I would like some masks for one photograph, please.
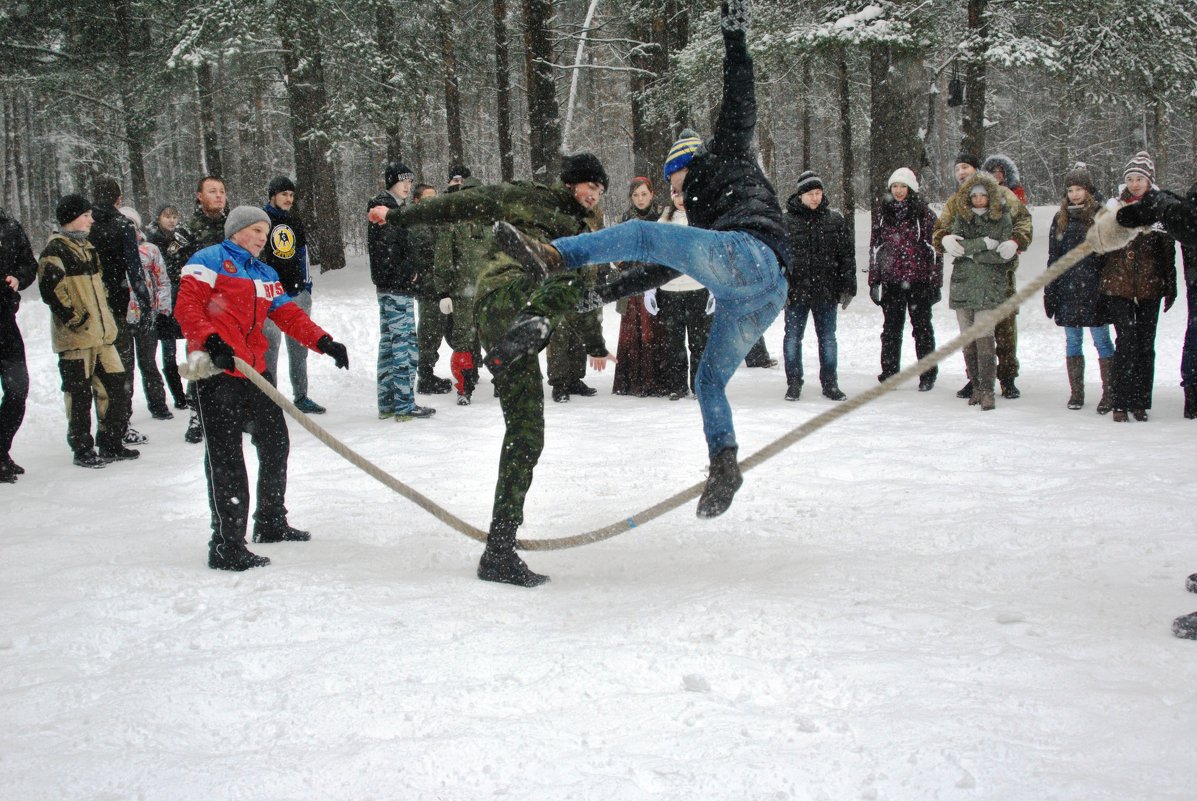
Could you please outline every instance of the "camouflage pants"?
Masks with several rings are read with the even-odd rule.
[[[438,299],[420,297],[417,303],[417,326],[418,360],[417,371],[418,377],[426,380],[432,376],[434,368],[439,359],[439,350],[442,340],[447,338],[449,327],[449,318],[440,312]]]
[[[554,331],[547,349],[548,383],[555,387],[567,387],[574,382],[583,380],[586,373],[586,350],[582,335],[583,315],[573,313],[565,315]]]
[[[495,384],[504,418],[505,427],[493,508],[492,518],[522,524],[525,498],[532,484],[533,472],[544,446],[544,402],[543,379],[538,356],[528,356],[513,363],[498,376]],[[567,274],[554,277],[538,286],[529,278],[518,278],[496,289],[479,300],[475,309],[482,346],[488,349],[503,337],[518,313],[524,311],[549,318],[555,325],[564,313],[576,307],[582,296],[582,282],[579,276]]]

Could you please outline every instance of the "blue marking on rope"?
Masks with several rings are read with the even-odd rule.
[[[629,517],[626,521],[629,528],[633,528],[637,527],[637,525],[633,518]]]

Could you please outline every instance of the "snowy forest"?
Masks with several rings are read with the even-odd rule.
[[[166,202],[186,205],[200,175],[224,176],[233,202],[261,203],[267,180],[279,172],[296,176],[301,208],[317,238],[324,270],[337,269],[362,243],[362,202],[379,188],[384,161],[402,159],[427,183],[442,185],[450,164],[466,163],[484,181],[554,177],[559,154],[588,149],[601,157],[618,188],[605,203],[608,214],[622,207],[624,181],[635,175],[657,176],[668,145],[683,126],[709,132],[719,94],[718,3],[687,0],[358,0],[215,0],[199,3],[94,0],[63,6],[43,0],[18,0],[0,11],[3,180],[0,202],[39,236],[50,228],[55,199],[72,190],[88,191],[93,175],[113,174],[143,214]],[[759,147],[764,167],[781,192],[809,167],[824,175],[833,202],[845,210],[867,207],[895,166],[915,167],[929,200],[942,200],[953,185],[950,167],[956,152],[1006,153],[1020,165],[1032,203],[1054,203],[1062,192],[1061,178],[1073,161],[1085,161],[1108,193],[1127,157],[1144,147],[1153,153],[1161,186],[1186,185],[1194,178],[1182,167],[1197,160],[1197,8],[1170,0],[805,0],[761,0],[752,37],[760,101]]]

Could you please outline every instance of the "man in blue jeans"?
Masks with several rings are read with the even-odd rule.
[[[721,23],[725,48],[723,72],[723,101],[714,136],[705,143],[697,137],[683,135],[670,150],[664,170],[673,190],[683,194],[690,227],[632,221],[597,232],[558,239],[545,246],[503,223],[496,223],[496,243],[530,270],[545,273],[612,261],[639,261],[653,265],[626,271],[599,291],[591,303],[607,302],[658,285],[683,272],[706,286],[716,300],[709,339],[696,376],[695,389],[703,419],[710,460],[709,478],[697,508],[698,517],[712,518],[725,512],[742,482],[726,386],[739,364],[784,306],[787,284],[784,273],[790,259],[776,192],[758,166],[752,146],[756,117],[753,66],[745,41],[751,10],[750,0],[730,0],[723,5]],[[515,358],[538,352],[548,338],[550,324],[546,318],[523,315],[488,354],[486,364],[494,373]]]

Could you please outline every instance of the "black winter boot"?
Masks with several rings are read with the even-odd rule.
[[[552,329],[547,317],[520,314],[515,320],[501,339],[487,353],[484,364],[493,375],[497,376],[511,364],[522,358],[539,353],[548,343]]]
[[[442,378],[437,376],[429,369],[426,374],[418,376],[416,391],[419,394],[446,394],[453,388],[453,384],[450,379]]]
[[[1184,393],[1184,408],[1183,415],[1185,419],[1197,419],[1197,385],[1187,385],[1183,387]]]
[[[310,532],[294,528],[285,522],[280,523],[268,524],[255,523],[252,542],[259,543],[302,542],[310,541],[311,537]]]
[[[706,486],[698,502],[696,513],[699,518],[709,519],[723,514],[730,506],[736,492],[742,484],[743,480],[737,459],[738,447],[729,447],[723,449],[711,459]]]
[[[477,577],[482,580],[524,587],[535,587],[549,581],[550,577],[533,572],[515,552],[516,532],[519,525],[512,521],[495,519],[491,523],[486,547],[477,568]]]
[[[999,382],[1001,387],[1001,397],[1008,399],[1016,399],[1021,397],[1021,391],[1016,387],[1013,377]]]
[[[973,383],[970,379],[961,389],[957,391],[956,396],[957,398],[966,399],[971,399],[973,394]]]
[[[247,549],[244,543],[222,543],[210,542],[208,564],[211,569],[234,571],[238,572],[269,565],[271,561],[267,557],[254,554]]]
[[[785,393],[784,399],[788,401],[797,401],[800,399],[803,382],[800,378],[790,382],[789,382],[786,394]]]
[[[184,438],[186,442],[193,444],[199,443],[203,441],[203,429],[197,412],[193,408]]]
[[[1197,612],[1175,618],[1172,628],[1174,635],[1181,638],[1197,640]]]
[[[847,397],[838,386],[838,381],[833,380],[823,385],[822,394],[829,399],[835,401],[845,401]]]
[[[1186,589],[1190,592],[1197,593],[1197,573],[1189,575],[1186,581]]]
[[[586,384],[581,379],[570,383],[567,388],[570,395],[578,395],[584,397],[591,397],[597,394],[598,390]]]

